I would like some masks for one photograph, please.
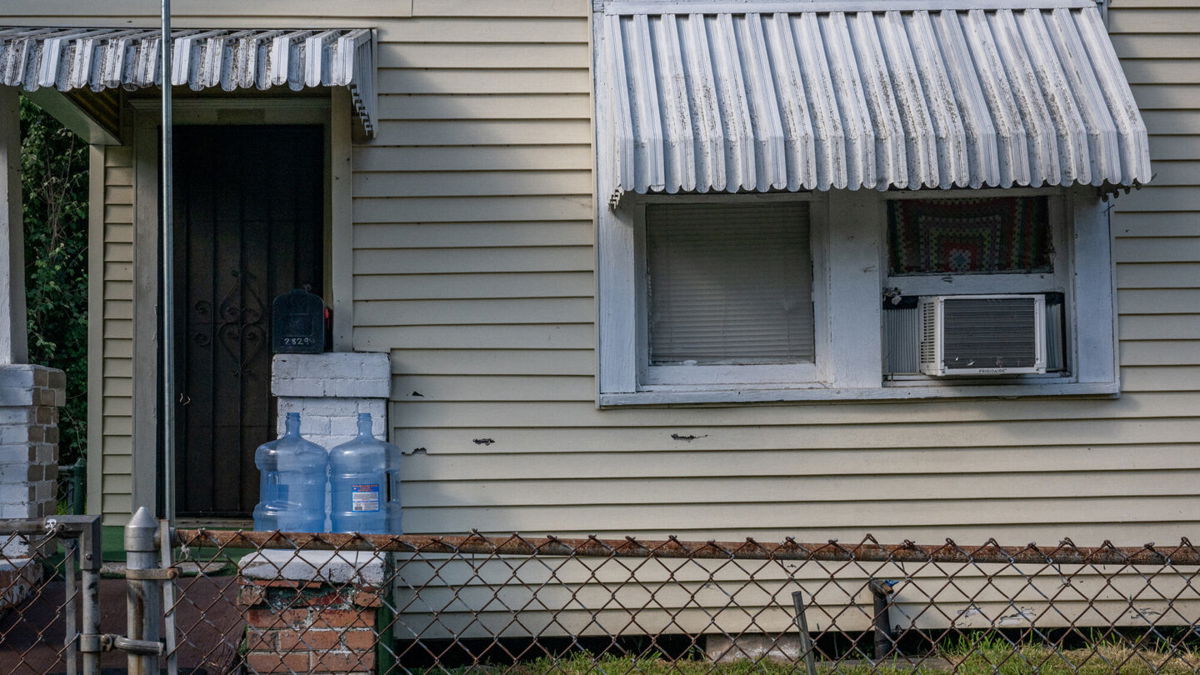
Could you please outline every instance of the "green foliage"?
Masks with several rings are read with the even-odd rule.
[[[88,224],[88,145],[27,99],[22,98],[20,105],[22,140],[21,166],[23,183],[26,279],[30,362],[54,367],[65,371],[67,381],[66,404],[60,411],[60,464],[73,463],[86,449],[87,394]]]

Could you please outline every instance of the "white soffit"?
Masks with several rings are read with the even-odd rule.
[[[679,192],[1039,186],[1081,184],[1137,185],[1151,179],[1147,131],[1097,8],[1090,0],[973,3],[921,2],[667,2],[660,0],[596,0],[599,138],[611,152],[616,191]]]
[[[307,87],[347,86],[358,115],[368,136],[374,133],[376,125],[372,30],[368,29],[307,30],[188,30],[172,31],[173,46],[171,84],[200,90],[217,87],[227,91],[285,86],[297,91]],[[160,33],[157,29],[0,28],[0,85],[22,87],[30,92],[49,87],[64,92],[79,89],[135,89],[160,85]]]

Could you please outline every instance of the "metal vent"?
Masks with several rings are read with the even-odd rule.
[[[1032,368],[1037,360],[1036,308],[1033,298],[1003,298],[977,299],[964,298],[948,300],[944,303],[943,364],[948,368]]]
[[[932,363],[936,361],[936,349],[937,327],[936,316],[937,306],[933,303],[926,303],[921,305],[922,321],[922,327],[920,343],[920,363]]]

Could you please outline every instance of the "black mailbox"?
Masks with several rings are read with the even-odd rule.
[[[324,351],[326,339],[326,309],[321,297],[302,289],[297,289],[274,298],[272,322],[273,332],[272,343],[273,353],[320,353]]]

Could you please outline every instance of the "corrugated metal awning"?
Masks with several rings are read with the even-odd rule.
[[[617,191],[678,192],[1039,186],[1081,184],[1135,185],[1151,179],[1147,132],[1096,5],[1089,0],[1033,0],[1017,6],[1000,0],[998,9],[962,9],[938,0],[907,2],[850,1],[840,3],[748,1],[688,3],[647,0],[597,0],[599,108],[610,137]]]
[[[286,86],[293,90],[322,86],[347,86],[366,133],[373,134],[376,127],[372,30],[368,29],[308,30],[186,30],[173,30],[172,85],[200,90],[219,87],[226,91]],[[15,86],[31,91],[46,87],[66,92],[78,89],[133,89],[160,85],[160,33],[155,29],[39,28],[0,28],[0,85]]]

